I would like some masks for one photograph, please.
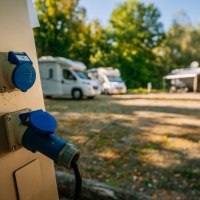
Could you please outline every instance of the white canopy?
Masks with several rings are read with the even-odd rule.
[[[165,79],[173,79],[188,78],[193,78],[199,75],[200,75],[200,69],[199,67],[195,68],[190,67],[186,68],[178,69],[172,71],[171,73],[163,77]]]

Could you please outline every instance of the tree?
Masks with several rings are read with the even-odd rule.
[[[37,49],[39,56],[45,55],[60,56],[66,57],[70,59],[77,60],[85,63],[88,67],[109,66],[113,66],[120,69],[123,77],[129,87],[133,87],[146,86],[148,81],[155,83],[154,86],[159,84],[160,71],[163,69],[160,64],[162,57],[159,49],[164,36],[162,25],[159,21],[160,14],[157,8],[155,8],[153,4],[146,4],[132,0],[127,1],[119,5],[113,12],[110,21],[110,26],[106,28],[102,27],[98,20],[94,20],[89,23],[86,23],[86,10],[78,6],[79,0],[36,0],[35,2],[41,27],[35,30],[35,36]]]
[[[186,13],[182,11],[182,12],[177,13],[176,17],[173,21],[173,23],[166,35],[165,48],[164,46],[165,56],[165,62],[164,62],[168,70],[168,72],[173,69],[177,68],[181,68],[189,66],[191,62],[195,60],[198,61],[200,60],[199,50],[200,48],[199,39],[200,41],[200,26],[193,27]]]
[[[108,52],[109,46],[107,42],[107,39],[105,31],[101,26],[101,25],[97,19],[96,19],[87,24],[84,24],[78,34],[76,34],[76,39],[77,41],[71,46],[73,47],[69,50],[74,53],[73,54],[73,56],[71,52],[71,58],[77,59],[83,62],[90,68],[105,65],[106,61],[106,56],[108,56],[109,55],[104,52]]]
[[[111,48],[112,46],[109,40],[109,38],[107,34],[107,30],[101,26],[99,20],[95,20],[91,22],[90,21],[89,26],[91,31],[90,33],[92,45],[91,46],[91,50],[89,60],[89,65],[90,67],[109,66],[110,64],[110,58]]]
[[[79,0],[60,0],[56,1],[52,0],[36,0],[35,4],[37,10],[40,23],[40,28],[34,30],[37,50],[39,56],[47,55],[56,56],[61,56],[76,60],[83,62],[90,67],[104,65],[106,61],[104,57],[109,55],[103,52],[107,52],[108,47],[106,39],[106,35],[104,30],[97,19],[87,24],[86,23],[86,11],[84,8],[80,8],[78,5]]]
[[[62,56],[66,57],[71,49],[73,49],[73,45],[77,40],[76,36],[80,31],[84,23],[85,17],[85,9],[78,7],[79,0],[56,0],[58,1],[50,0],[36,0],[35,2],[36,8],[38,12],[38,16],[40,23],[40,28],[34,30],[37,49],[39,56],[43,55]]]
[[[113,51],[111,60],[113,65],[118,67],[121,71],[123,76],[127,83],[129,87],[133,87],[146,86],[147,82],[152,82],[158,85],[158,76],[160,76],[157,60],[158,55],[154,51],[154,49],[158,48],[162,41],[164,37],[163,25],[159,22],[160,14],[159,10],[152,4],[147,5],[141,2],[134,0],[130,0],[118,5],[118,6],[113,12],[110,21],[110,33],[112,36],[112,43]]]

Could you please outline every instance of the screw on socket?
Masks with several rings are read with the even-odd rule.
[[[1,93],[4,93],[6,90],[6,86],[2,86],[0,90]]]
[[[20,114],[29,112],[30,109],[27,108],[25,109],[13,112],[7,113],[3,116],[3,120],[5,124],[6,132],[9,146],[9,150],[11,151],[15,151],[21,148],[21,140],[19,140],[20,134],[25,132],[26,128],[27,128],[26,126],[22,126],[19,117]]]
[[[9,115],[6,117],[7,121],[10,121],[12,119],[11,115]]]
[[[12,151],[15,151],[17,149],[16,146],[13,146],[12,149]]]

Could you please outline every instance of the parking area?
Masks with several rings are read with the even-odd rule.
[[[82,154],[81,153],[80,166],[82,174],[85,178],[97,179],[112,185],[145,193],[155,198],[160,198],[165,200],[172,199],[199,199],[200,193],[200,125],[199,121],[200,115],[200,94],[126,94],[128,95],[102,96],[92,100],[87,100],[75,101],[68,99],[45,99],[46,110],[56,117],[58,124],[57,134],[66,140],[69,140],[80,147]]]

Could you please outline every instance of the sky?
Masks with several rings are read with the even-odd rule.
[[[154,3],[155,6],[159,9],[161,13],[161,17],[160,21],[163,23],[165,31],[167,31],[171,25],[172,24],[172,20],[177,12],[181,11],[185,11],[187,14],[193,25],[200,23],[200,0],[140,0],[141,2],[150,3],[148,2]],[[93,20],[91,19],[99,18],[101,22],[102,25],[106,26],[108,23],[108,21],[113,10],[114,9],[116,8],[117,4],[124,2],[126,0],[80,0],[80,5],[86,8],[88,20]]]

